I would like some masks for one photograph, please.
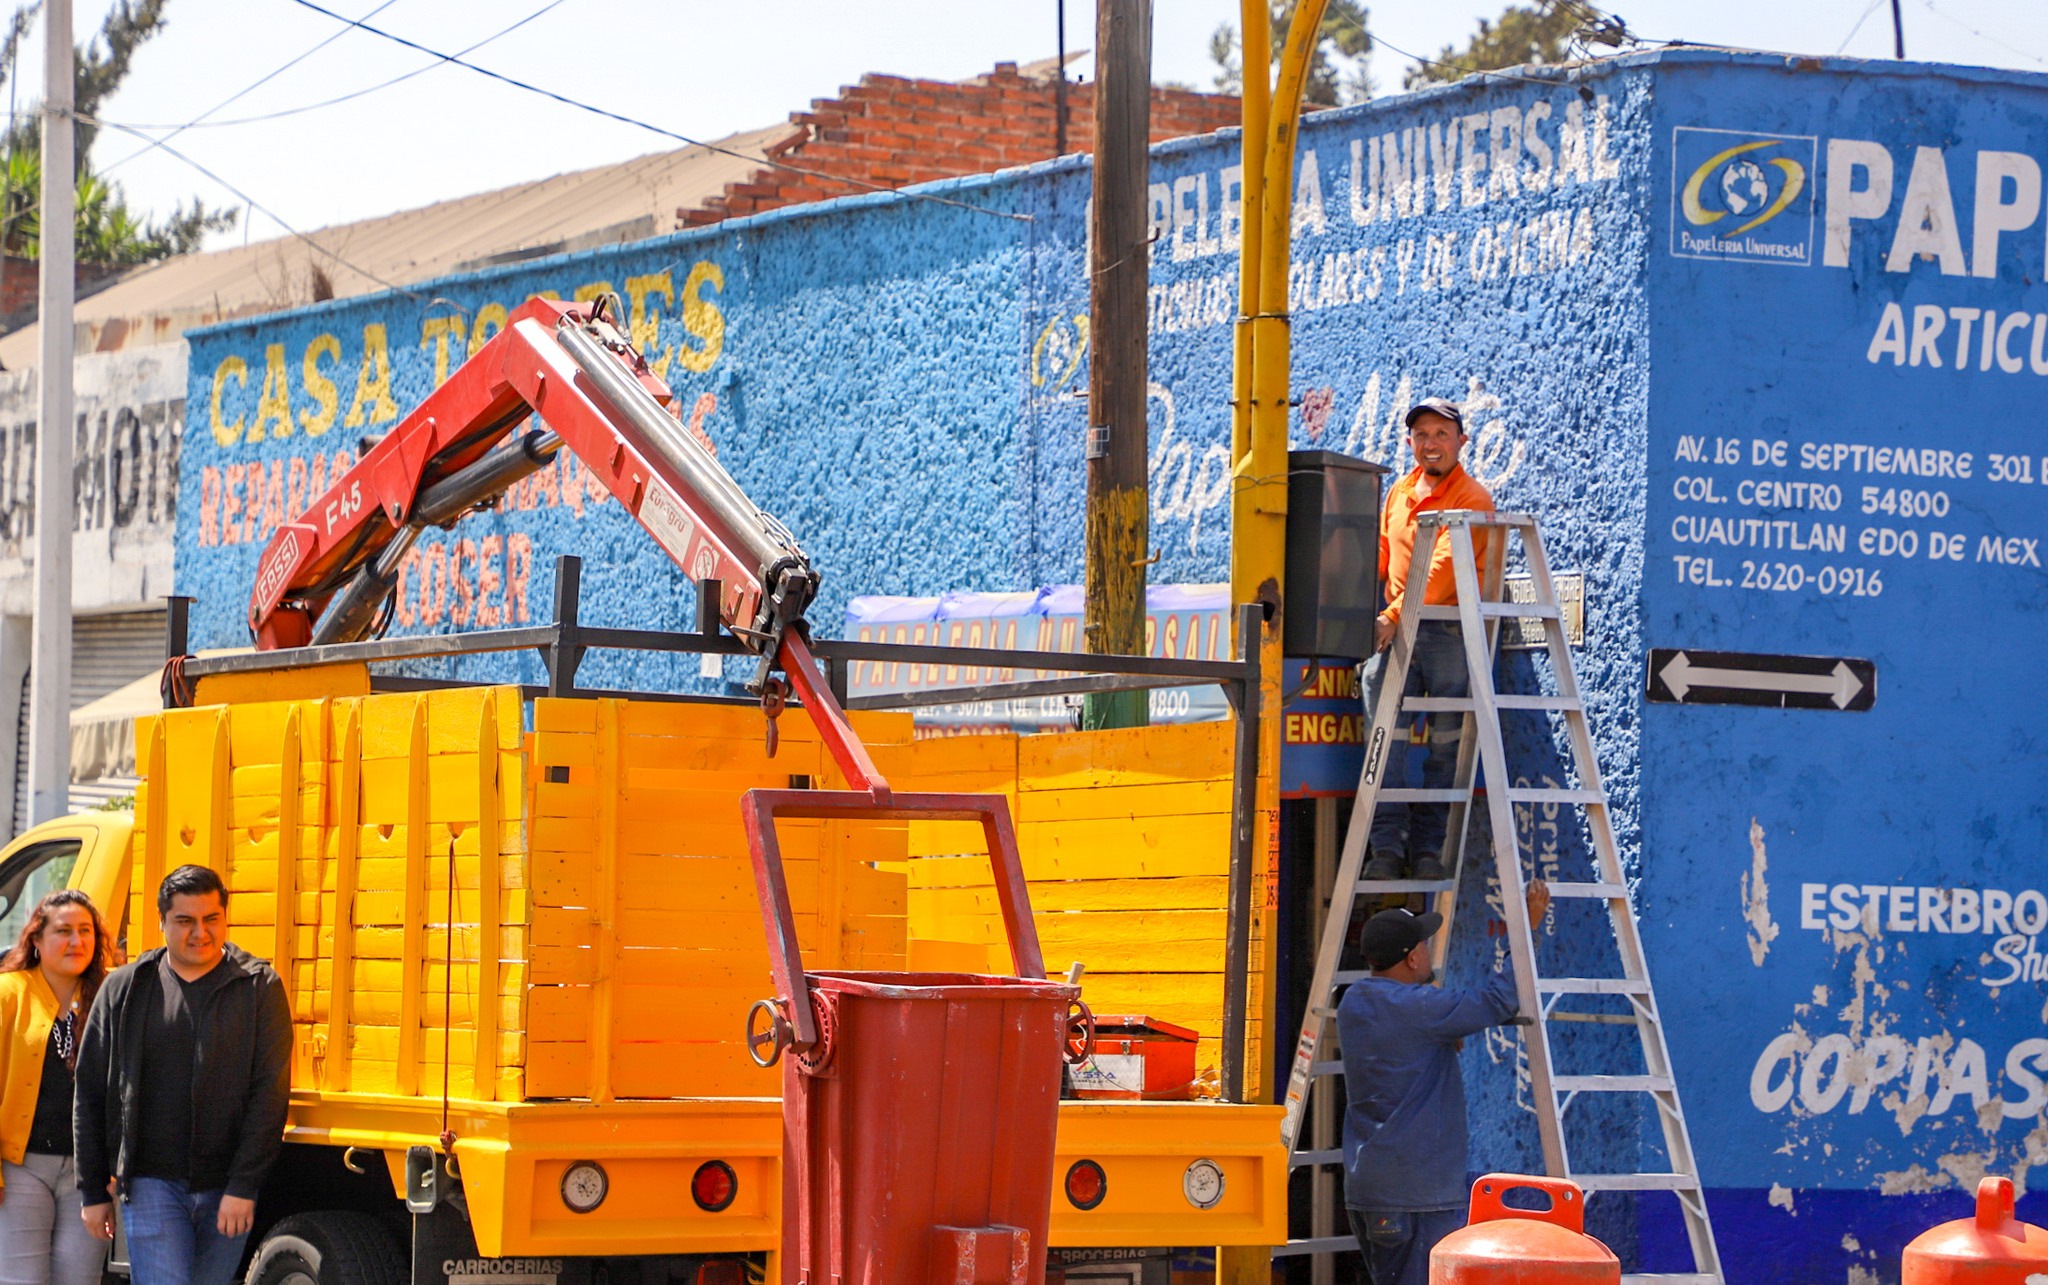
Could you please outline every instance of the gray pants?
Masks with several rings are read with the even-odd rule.
[[[4,1181],[4,1197],[0,1197],[0,1285],[98,1285],[107,1247],[86,1230],[81,1219],[82,1201],[71,1156],[28,1153],[22,1165],[0,1162],[0,1181]]]

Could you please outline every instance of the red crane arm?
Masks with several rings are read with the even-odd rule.
[[[395,584],[399,563],[424,528],[450,525],[548,462],[563,447],[569,448],[693,579],[722,582],[721,621],[762,658],[751,687],[773,714],[786,690],[772,672],[781,668],[854,787],[886,800],[889,789],[829,691],[809,650],[805,611],[817,592],[817,577],[801,548],[780,522],[751,502],[715,458],[668,411],[672,393],[614,324],[618,305],[533,299],[512,314],[506,325],[293,521],[279,528],[258,561],[249,610],[250,630],[262,650],[352,641],[370,633]],[[546,425],[509,445],[505,439],[531,414]]]

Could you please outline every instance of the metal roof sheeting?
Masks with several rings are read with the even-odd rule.
[[[144,267],[77,303],[78,350],[88,352],[172,342],[188,327],[314,302],[314,268],[325,274],[333,297],[357,296],[385,288],[379,280],[405,285],[502,262],[650,237],[674,229],[677,208],[695,206],[757,172],[766,149],[801,132],[801,126],[785,123],[716,140],[737,157],[694,145],[305,234],[348,266],[291,236],[171,259]],[[0,339],[0,364],[11,370],[32,368],[38,360],[37,327],[31,325]]]

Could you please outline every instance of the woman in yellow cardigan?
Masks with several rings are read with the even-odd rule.
[[[105,1249],[84,1227],[72,1155],[73,1072],[86,1015],[110,967],[111,948],[99,913],[84,892],[62,889],[45,896],[33,910],[16,946],[0,959],[0,1285],[98,1285]]]

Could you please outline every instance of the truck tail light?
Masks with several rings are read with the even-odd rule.
[[[746,1285],[745,1267],[740,1263],[728,1260],[703,1264],[698,1270],[694,1278],[694,1285]]]
[[[730,1206],[736,1198],[738,1185],[735,1171],[725,1161],[713,1160],[700,1165],[694,1173],[691,1184],[691,1192],[694,1202],[704,1211],[714,1213],[721,1212]]]
[[[1076,1162],[1067,1170],[1063,1187],[1068,1200],[1076,1208],[1083,1211],[1092,1210],[1101,1204],[1107,1193],[1106,1173],[1096,1161],[1084,1159]]]

